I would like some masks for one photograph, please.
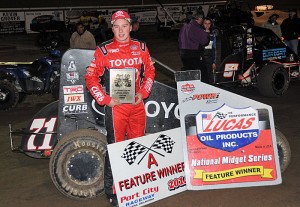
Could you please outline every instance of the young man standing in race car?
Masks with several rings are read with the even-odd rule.
[[[112,30],[114,34],[114,38],[99,45],[96,49],[93,60],[88,68],[85,78],[86,80],[86,86],[99,105],[106,105],[105,110],[105,122],[107,133],[107,138],[108,144],[124,141],[126,137],[130,139],[143,136],[145,132],[146,120],[146,115],[143,100],[148,97],[151,91],[155,75],[155,69],[147,48],[144,42],[136,40],[130,39],[131,24],[130,26],[131,19],[127,12],[123,11],[117,11],[112,16]],[[106,89],[111,85],[108,81],[107,75],[115,69],[129,69],[127,68],[135,69],[135,103],[131,104],[123,104],[118,100],[113,98],[108,94],[109,90],[105,92],[99,82],[99,77],[105,80]],[[105,192],[110,202],[113,206],[118,206],[117,198],[113,190],[113,179],[108,154],[106,157],[104,177],[105,182]]]

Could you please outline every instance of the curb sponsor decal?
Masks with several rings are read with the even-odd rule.
[[[82,103],[80,104],[68,104],[63,106],[63,112],[65,115],[68,114],[78,114],[87,113],[87,103]]]
[[[243,109],[235,109],[230,107],[226,105],[224,105],[217,110],[210,112],[199,112],[196,117],[197,131],[199,141],[205,145],[211,147],[231,152],[241,148],[252,143],[258,138],[259,134],[259,130],[258,111],[250,107]]]

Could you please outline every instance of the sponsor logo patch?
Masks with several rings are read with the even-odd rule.
[[[181,87],[181,91],[186,94],[190,94],[195,90],[195,86],[192,84],[187,84],[189,83],[182,85]]]
[[[82,93],[84,92],[83,85],[74,85],[70,86],[63,86],[63,90],[64,94],[73,94]]]
[[[68,71],[76,71],[77,69],[75,63],[75,61],[73,60],[69,62]]]
[[[83,103],[84,101],[84,94],[73,94],[69,95],[64,95],[64,103],[68,104],[69,103]]]
[[[196,119],[197,135],[200,142],[207,146],[218,149],[230,152],[234,151],[252,143],[258,138],[259,134],[259,124],[258,111],[250,107],[241,109],[232,108],[224,104],[222,107],[214,111],[210,111],[204,112],[201,111],[197,114]]]
[[[75,82],[79,80],[79,73],[77,72],[69,72],[71,73],[66,73],[67,79],[67,81],[72,82],[70,83],[75,84]]]
[[[83,103],[79,104],[68,104],[63,106],[63,113],[66,114],[78,114],[87,113],[87,103]]]

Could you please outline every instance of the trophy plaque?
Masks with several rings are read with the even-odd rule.
[[[135,103],[135,69],[129,68],[125,68],[127,69],[110,69],[110,96],[115,99],[120,100],[121,103]]]

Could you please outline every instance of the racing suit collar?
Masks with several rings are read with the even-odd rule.
[[[128,46],[131,44],[131,40],[130,38],[128,42],[121,42],[117,41],[115,37],[113,39],[114,43],[118,45],[119,47],[123,47]]]

